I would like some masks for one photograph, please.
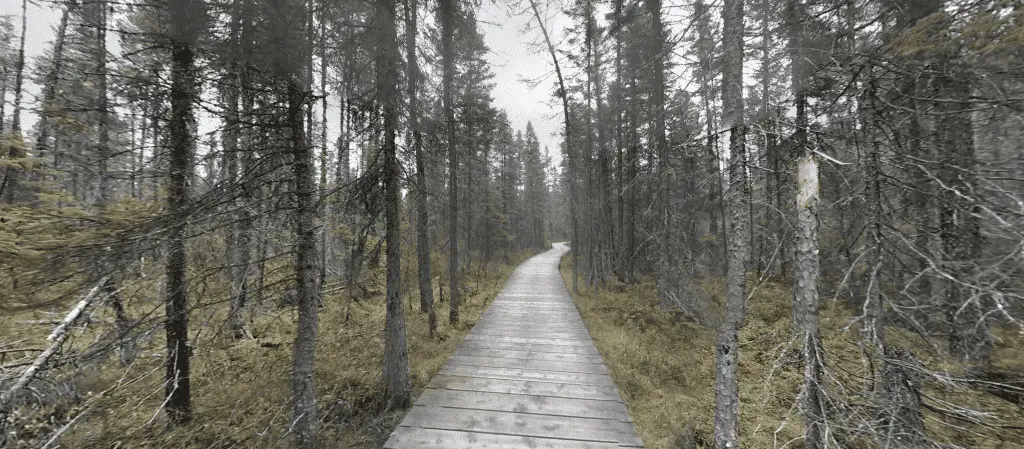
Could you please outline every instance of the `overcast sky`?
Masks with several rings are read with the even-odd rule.
[[[505,109],[513,128],[524,130],[527,122],[532,122],[539,138],[542,149],[547,146],[556,161],[561,152],[559,148],[560,134],[563,126],[560,103],[551,95],[557,82],[549,54],[543,44],[542,36],[531,13],[509,5],[508,1],[498,0],[498,3],[485,2],[478,15],[487,45],[490,49],[489,61],[495,74],[495,88],[493,94],[497,107]],[[569,25],[569,19],[559,14],[548,21],[549,31],[556,37],[561,37],[563,28]],[[529,24],[531,28],[524,32]]]
[[[533,17],[505,0],[492,1],[486,0],[478,13],[480,27],[490,51],[487,57],[495,74],[493,95],[497,107],[506,110],[513,128],[524,131],[527,122],[532,122],[542,147],[548,146],[555,161],[559,160],[559,135],[561,128],[561,110],[551,96],[556,82],[550,57],[544,47],[539,46],[542,42],[540,32]],[[26,56],[29,64],[35,64],[35,59],[52,46],[60,16],[59,10],[50,7],[49,3],[38,5],[30,0],[28,8],[28,30],[26,38]],[[31,110],[41,90],[39,86],[26,79],[26,106],[30,109],[23,113],[23,129],[31,129],[37,118]],[[0,14],[13,16],[15,24],[19,24],[21,0],[0,0]],[[554,38],[561,38],[563,27],[568,25],[569,19],[558,13],[554,18],[547,21]],[[110,33],[109,49],[115,58],[117,50],[115,33]],[[211,130],[217,126],[200,116],[201,130]],[[337,130],[337,111],[330,118],[329,130]],[[533,27],[524,34],[528,24]],[[551,8],[555,13],[562,8]],[[12,96],[8,95],[7,101],[13,101]]]

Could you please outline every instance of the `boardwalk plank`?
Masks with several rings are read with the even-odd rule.
[[[515,359],[545,360],[589,363],[603,363],[601,355],[558,353],[517,350],[510,350],[479,348],[465,346],[461,346],[456,350],[455,355],[461,355],[487,357],[494,357]]]
[[[642,448],[642,443],[613,381],[557,270],[558,262],[567,249],[563,244],[532,258],[517,268],[502,291],[481,316],[454,354],[438,372],[385,444],[388,449],[552,448],[579,449]]]
[[[508,359],[504,358],[470,356],[460,355],[455,355],[449,359],[449,363],[457,365],[463,365],[506,368],[526,369],[575,373],[607,374],[607,370],[603,364],[541,360]]]
[[[429,406],[467,408],[485,410],[589,418],[595,418],[628,422],[630,419],[621,403],[610,401],[562,398],[542,396],[501,393],[476,392],[441,389],[425,389],[416,404]]]
[[[520,369],[501,368],[446,364],[440,369],[438,373],[475,377],[481,377],[501,379],[522,380],[570,383],[581,385],[602,385],[615,386],[609,375],[603,374],[574,373]]]
[[[576,346],[561,346],[538,344],[527,344],[507,343],[479,340],[474,341],[464,341],[459,347],[492,349],[519,350],[537,352],[559,353],[572,354],[587,354],[594,355],[599,354],[596,347]]]
[[[424,427],[447,430],[456,430],[498,434],[599,442],[616,443],[629,439],[631,443],[638,444],[639,440],[630,424],[599,419],[560,417],[515,413],[446,408],[440,409],[424,406],[415,406],[410,412],[403,425],[414,427]]]
[[[542,344],[560,346],[578,346],[589,347],[593,346],[592,341],[586,341],[566,340],[551,338],[514,337],[506,336],[493,336],[468,334],[465,338],[465,341],[479,340],[486,341],[504,343],[531,344]]]
[[[614,449],[620,447],[614,443],[542,438],[472,432],[409,427],[399,426],[385,445],[384,449],[518,449],[525,448],[548,449]]]
[[[564,383],[470,377],[439,374],[429,384],[430,388],[500,393],[534,395],[567,398],[601,400],[621,402],[617,389],[613,386],[584,385]]]

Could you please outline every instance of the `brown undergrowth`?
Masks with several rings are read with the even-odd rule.
[[[574,300],[621,393],[645,444],[649,449],[710,448],[713,435],[715,365],[714,329],[675,319],[674,314],[659,307],[654,280],[645,278],[637,284],[613,288],[582,288]],[[766,283],[757,287],[751,296],[746,323],[740,334],[740,353],[741,446],[748,449],[802,447],[802,419],[793,407],[802,379],[801,372],[786,353],[791,354],[791,291],[778,283]],[[968,448],[1004,449],[1024,447],[1024,410],[1021,406],[974,389],[941,386],[934,382],[925,382],[925,402],[948,401],[991,413],[985,424],[969,424],[926,411],[925,422],[928,434],[938,440]],[[831,396],[850,404],[852,413],[862,410],[863,400],[855,394],[865,385],[865,367],[855,328],[845,329],[853,316],[842,304],[827,300],[820,314]],[[927,367],[952,371],[954,367],[942,366],[919,339],[907,331],[890,329],[892,344],[910,347]],[[1024,359],[1021,334],[1004,332],[996,347],[996,358],[1004,361]],[[724,292],[724,279],[700,281],[700,285],[712,300],[713,309],[719,308]],[[850,448],[876,447],[863,438],[844,431],[842,446]],[[571,285],[571,266],[567,257],[560,266],[567,285]]]
[[[26,431],[23,443],[42,441],[58,427],[47,422],[60,422],[82,414],[60,437],[60,447],[91,448],[177,448],[290,447],[292,443],[286,432],[290,419],[290,375],[296,316],[293,308],[276,306],[269,297],[256,306],[251,328],[256,340],[233,340],[225,327],[226,304],[222,299],[226,293],[212,281],[209,288],[193,283],[194,308],[191,323],[194,423],[171,429],[161,409],[163,394],[163,331],[155,326],[140,339],[136,360],[125,369],[114,355],[84,366],[67,366],[68,392],[75,397],[62,401],[48,401],[46,406],[19,409],[21,424],[36,426],[39,432]],[[383,389],[381,370],[385,310],[383,295],[383,260],[380,267],[366,267],[369,297],[350,302],[346,290],[335,290],[326,296],[320,317],[315,369],[321,416],[321,443],[324,447],[379,448],[404,413],[381,410],[379,399]],[[437,303],[438,332],[429,337],[427,315],[420,312],[415,284],[414,254],[405,254],[403,271],[407,275],[402,299],[407,301],[407,331],[414,395],[418,394],[454,351],[526,253],[511,258],[510,263],[471,268],[465,275],[460,324],[448,325],[448,292],[445,284],[445,303]],[[142,280],[123,289],[133,318],[149,315],[157,319],[163,314],[161,304],[153,298],[160,287],[154,281]],[[11,331],[20,323],[57,316],[38,309],[0,318],[0,325]],[[79,326],[71,346],[78,347],[93,343],[98,334]],[[44,325],[23,335],[22,341],[40,341],[49,328]],[[285,278],[289,273],[284,261],[269,276]],[[103,323],[109,313],[101,307],[94,310],[92,319]],[[201,278],[201,272],[193,272],[192,278]],[[444,273],[438,265],[434,273]],[[435,300],[438,286],[435,278]]]

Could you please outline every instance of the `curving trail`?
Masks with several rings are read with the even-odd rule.
[[[569,449],[639,448],[643,446],[616,388],[558,272],[559,259],[569,250],[564,243],[556,243],[552,249],[531,258],[518,267],[493,303],[419,398],[383,447],[390,449],[552,448]]]

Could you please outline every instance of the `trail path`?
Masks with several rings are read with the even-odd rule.
[[[559,259],[569,250],[565,244],[555,244],[553,248],[528,260],[518,267],[500,293],[419,398],[383,447],[390,449],[553,448],[568,449],[643,448],[642,443],[608,371],[569,295],[558,269]]]

